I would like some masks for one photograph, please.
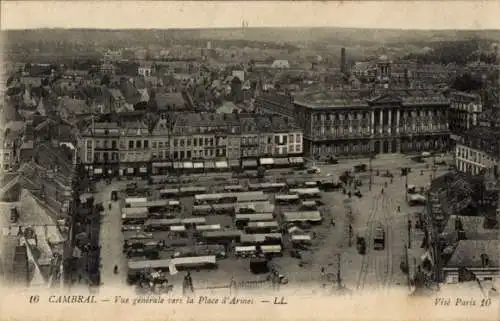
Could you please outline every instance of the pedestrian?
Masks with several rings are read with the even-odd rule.
[[[402,211],[401,210],[400,206],[398,204],[397,211],[398,212]]]

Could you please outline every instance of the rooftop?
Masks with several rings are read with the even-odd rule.
[[[487,254],[489,261],[488,267],[499,267],[498,254],[500,251],[500,240],[460,240],[455,250],[447,264],[447,267],[455,267],[478,268],[484,267],[482,265],[481,254]]]
[[[368,107],[370,102],[377,98],[390,97],[394,99],[401,100],[403,106],[410,105],[434,103],[441,104],[447,104],[448,100],[439,92],[434,90],[426,89],[393,88],[389,89],[383,88],[361,89],[353,89],[349,88],[344,90],[337,88],[330,91],[325,89],[296,94],[295,99],[295,103],[308,108],[321,108],[352,107]]]
[[[175,93],[157,93],[155,97],[155,100],[157,104],[157,106],[159,110],[178,110],[185,109],[186,101],[183,96],[182,93],[178,92],[173,92]]]

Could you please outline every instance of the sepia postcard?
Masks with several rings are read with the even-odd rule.
[[[500,1],[1,1],[0,6],[0,321],[23,320],[77,321],[250,320],[370,320],[500,320],[500,54]]]

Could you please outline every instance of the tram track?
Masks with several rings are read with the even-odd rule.
[[[392,203],[388,197],[384,195],[382,198],[382,205],[383,221],[385,229],[385,250],[384,248],[385,256],[384,264],[385,266],[384,271],[379,271],[379,273],[383,273],[383,278],[382,287],[387,288],[391,280],[392,275],[393,263],[392,241],[393,237],[393,230],[391,227],[391,222],[392,218],[390,214],[393,209]]]
[[[373,242],[372,237],[375,220],[374,221],[375,216],[378,211],[378,205],[383,195],[380,194],[374,198],[371,206],[367,223],[366,234],[364,235],[366,244],[366,253],[362,256],[361,267],[356,284],[356,289],[360,291],[364,289],[364,287],[369,270],[370,265],[372,256],[367,253],[373,250]]]

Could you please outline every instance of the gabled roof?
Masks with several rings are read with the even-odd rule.
[[[453,254],[447,263],[447,267],[453,267],[478,268],[482,268],[481,254],[487,254],[489,261],[488,267],[499,267],[500,240],[460,240]]]
[[[78,99],[74,99],[69,97],[63,97],[60,101],[59,108],[65,109],[69,114],[80,115],[85,114],[89,114],[91,110],[89,106],[87,105],[85,100]]]

